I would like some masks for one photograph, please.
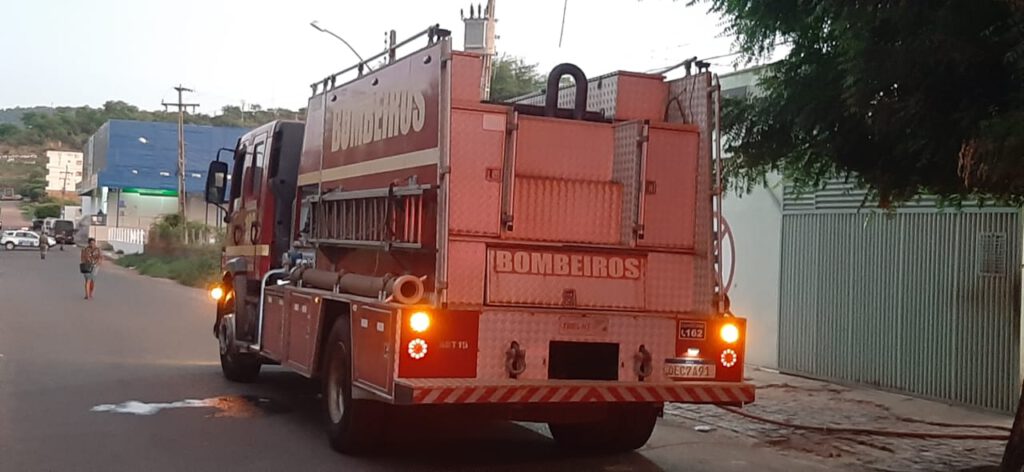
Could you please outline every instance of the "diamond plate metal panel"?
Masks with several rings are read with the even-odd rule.
[[[699,311],[711,311],[714,286],[711,245],[713,228],[712,197],[711,138],[714,127],[711,94],[711,73],[700,73],[669,82],[669,94],[668,121],[698,125],[700,132],[700,138],[697,169],[697,180],[695,212],[694,257],[692,288],[692,306]]]
[[[493,248],[488,251],[487,264],[487,300],[488,304],[563,307],[598,308],[632,310],[643,310],[645,289],[644,258],[633,255],[628,256],[590,252],[578,252],[527,250]]]
[[[616,112],[617,89],[619,77],[617,72],[588,79],[588,89],[587,110],[601,113],[605,118],[614,119]],[[559,88],[558,97],[558,108],[573,108],[575,99],[575,86],[568,86]],[[539,106],[543,106],[545,102],[545,92],[536,93],[520,97],[513,98],[510,102]]]
[[[684,254],[650,253],[647,259],[647,309],[651,311],[674,312],[679,313],[690,312],[701,313],[706,312],[706,305],[697,305],[692,289],[696,285],[693,280],[696,271],[694,267],[696,261],[703,260],[698,256]]]
[[[643,75],[619,72],[615,99],[614,118],[618,120],[639,120],[643,119],[655,121],[664,121],[665,107],[668,94],[668,85],[664,81],[662,76]]]
[[[614,142],[612,129],[608,124],[527,116],[520,116],[516,141],[516,158],[515,171],[517,176],[542,177],[600,181],[610,181],[612,172],[612,158]]]
[[[693,131],[659,128],[653,125],[649,131],[644,180],[647,188],[644,199],[644,237],[636,242],[639,247],[690,248],[694,247],[699,134]]]
[[[595,244],[615,244],[619,242],[621,221],[622,189],[620,184],[611,182],[591,182],[587,181],[518,177],[514,199],[514,230],[507,233],[507,237],[522,240],[590,243]]]
[[[454,104],[463,101],[475,103],[481,101],[481,79],[483,67],[481,56],[475,54],[457,53],[453,53],[452,58],[453,63],[452,74],[451,99]]]
[[[637,380],[633,370],[633,355],[642,343],[651,353],[653,359],[659,360],[675,356],[676,320],[656,316],[612,315],[587,315],[606,318],[608,323],[607,332],[599,335],[587,336],[564,334],[561,328],[561,317],[576,315],[571,313],[552,313],[505,311],[483,312],[480,319],[480,330],[478,368],[478,379],[499,379],[508,378],[505,368],[505,351],[514,339],[526,350],[526,370],[520,378],[526,380],[546,379],[549,341],[607,342],[620,344],[620,357],[619,380]],[[659,369],[655,369],[650,381],[656,382],[666,380]]]
[[[452,135],[458,138],[452,140],[449,181],[450,188],[449,211],[449,232],[453,234],[486,235],[495,236],[499,234],[500,217],[502,156],[504,151],[506,116],[500,113],[489,113],[458,109],[454,109],[452,115]]]
[[[449,304],[480,306],[484,301],[484,287],[486,260],[486,245],[482,242],[450,241],[449,245],[448,286],[447,294]]]
[[[615,125],[615,149],[613,159],[613,171],[612,180],[622,186],[622,214],[620,232],[620,243],[631,245],[635,242],[634,226],[638,221],[638,212],[641,145],[638,141],[643,129],[643,123],[639,121],[631,121]]]

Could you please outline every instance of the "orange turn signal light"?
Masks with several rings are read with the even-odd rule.
[[[410,328],[415,332],[420,333],[425,332],[431,326],[431,317],[426,311],[418,311],[411,314],[409,321]]]

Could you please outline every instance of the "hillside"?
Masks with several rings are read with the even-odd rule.
[[[0,124],[6,123],[21,126],[21,119],[24,114],[28,112],[48,114],[52,113],[55,111],[53,107],[38,106],[36,107],[19,107],[7,109],[0,109]]]
[[[101,107],[43,107],[0,109],[0,153],[11,152],[24,152],[39,153],[47,148],[81,149],[89,137],[105,122],[112,119],[121,119],[145,121],[177,121],[177,114],[168,112],[142,110],[135,106],[121,101],[108,101]],[[223,108],[218,115],[194,114],[186,115],[185,123],[221,126],[250,127],[276,119],[302,119],[305,110],[270,109],[265,111],[257,106],[243,113],[238,107],[229,106]]]
[[[112,119],[177,122],[177,114],[160,111],[147,111],[121,101],[108,101],[101,107],[31,107],[0,109],[0,154],[32,154],[43,156],[48,149],[81,150],[90,136],[105,122]],[[186,115],[186,123],[221,126],[250,127],[277,119],[302,119],[305,114],[304,110],[271,109],[267,110],[254,106],[243,114],[239,107],[224,107],[218,115],[192,114]],[[8,186],[16,188],[18,192],[35,200],[43,198],[45,182],[45,162],[41,160],[32,164],[1,162],[0,167],[0,187]]]

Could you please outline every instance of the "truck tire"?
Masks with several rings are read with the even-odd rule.
[[[218,332],[218,338],[220,346],[220,359],[223,375],[229,380],[241,383],[251,383],[258,379],[261,363],[258,355],[239,352],[235,342],[234,326],[233,320],[225,316],[219,325]]]
[[[323,395],[328,437],[331,447],[336,451],[344,454],[353,455],[365,454],[377,445],[383,434],[384,428],[381,419],[381,405],[369,400],[352,399],[351,360],[348,347],[350,329],[346,318],[340,318],[332,326],[324,352]]]
[[[637,449],[646,444],[650,437],[656,424],[661,404],[630,404],[613,406],[605,419],[595,422],[571,423],[549,423],[549,429],[554,440],[560,445],[572,449],[614,452],[625,452]]]

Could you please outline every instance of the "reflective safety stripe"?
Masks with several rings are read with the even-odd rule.
[[[742,404],[754,402],[756,390],[752,384],[738,382],[650,383],[602,383],[576,384],[569,382],[526,381],[520,384],[488,385],[487,381],[435,379],[401,379],[395,385],[400,390],[411,390],[408,403],[416,404],[465,403],[469,404],[520,403],[591,403],[642,402],[669,402],[719,404]],[[429,380],[437,380],[432,384]]]
[[[265,244],[261,245],[250,245],[228,246],[224,247],[224,255],[229,257],[248,256],[269,256],[270,252],[270,246]]]

